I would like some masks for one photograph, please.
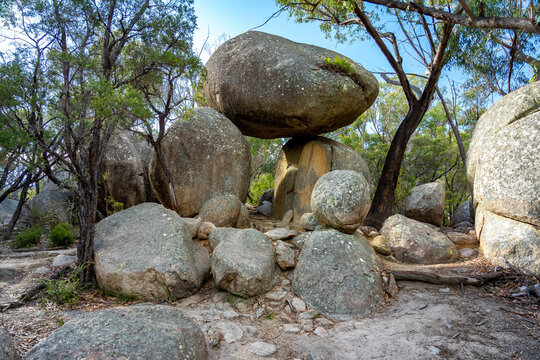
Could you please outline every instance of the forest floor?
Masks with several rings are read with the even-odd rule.
[[[438,285],[414,281],[398,281],[399,291],[394,298],[387,298],[379,311],[364,319],[338,322],[327,319],[315,312],[296,313],[287,301],[293,297],[290,281],[291,272],[284,272],[273,293],[287,293],[278,306],[264,295],[249,299],[238,298],[216,288],[211,280],[195,295],[169,304],[180,309],[202,327],[208,339],[210,359],[302,359],[306,360],[347,359],[488,359],[540,360],[540,301],[537,297],[515,296],[521,286],[535,283],[536,279],[509,272],[480,286]],[[29,349],[67,321],[89,311],[133,304],[139,302],[115,298],[95,289],[84,291],[77,302],[70,306],[57,304],[45,298],[42,293],[23,306],[0,313],[1,322],[14,338],[20,355],[24,355]],[[27,253],[10,253],[3,242],[0,247],[0,271],[0,276],[0,303],[12,300],[47,276],[34,274],[35,269],[46,266],[51,267],[52,258],[60,253],[73,254],[74,249]],[[265,357],[259,357],[253,353],[253,344],[258,341],[275,345],[275,352]],[[469,268],[471,272],[486,271],[486,261],[481,258],[460,265],[461,269]]]

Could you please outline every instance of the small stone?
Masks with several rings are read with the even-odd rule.
[[[297,313],[301,313],[305,311],[306,311],[306,306],[305,302],[301,299],[297,297],[294,297],[291,302],[291,304],[294,309]]]
[[[292,241],[293,245],[297,247],[298,249],[302,249],[303,246],[305,242],[310,235],[310,233],[308,232],[299,235],[293,238]]]
[[[199,218],[182,218],[187,224],[190,230],[190,231],[192,238],[196,238],[198,235],[199,230],[199,226],[201,225],[202,220]]]
[[[282,270],[287,270],[291,269],[295,267],[295,253],[293,249],[286,243],[278,239],[276,249],[276,258],[278,264]]]
[[[288,279],[283,279],[281,282],[281,287],[282,289],[286,289],[290,287],[291,285],[291,281]]]
[[[268,356],[274,354],[276,351],[276,347],[275,345],[259,341],[258,341],[249,345],[249,350],[253,353],[259,356]]]
[[[313,231],[319,224],[317,219],[313,213],[304,213],[301,217],[300,221],[302,228],[308,231]]]
[[[360,228],[359,228],[363,233],[364,234],[369,234],[373,232],[377,232],[378,234],[378,230],[374,227],[368,226],[360,226]]]
[[[223,312],[223,317],[227,319],[230,319],[238,317],[239,315],[238,313],[231,309]]]
[[[241,301],[239,301],[234,305],[238,311],[243,313],[247,311],[247,304]]]
[[[286,229],[287,228],[279,228],[268,231],[264,234],[272,240],[283,240],[296,236],[300,234],[298,231]]]
[[[209,222],[201,222],[198,229],[198,239],[201,240],[207,240],[212,230],[216,228],[216,227],[213,223]]]
[[[375,237],[379,236],[379,232],[377,231],[371,231],[368,235],[368,237]]]
[[[255,317],[256,319],[260,318],[263,314],[264,313],[264,309],[260,308],[256,310]]]
[[[76,256],[58,255],[53,259],[52,266],[56,267],[68,265],[75,263],[77,261],[77,257]]]
[[[388,240],[385,236],[382,235],[378,235],[373,238],[370,238],[370,242],[373,247],[375,251],[383,255],[388,256],[392,254],[392,252],[389,241]]]
[[[328,335],[328,334],[327,330],[322,327],[323,326],[319,326],[312,332],[316,335],[322,337],[327,337]]]
[[[464,248],[459,250],[459,257],[464,259],[471,258],[478,256],[478,251],[474,249],[468,248]]]
[[[222,337],[222,334],[216,328],[212,327],[208,327],[208,329],[207,330],[203,329],[203,332],[207,335],[208,339],[208,345],[212,348],[218,346],[220,341]]]
[[[47,273],[51,271],[51,269],[47,267],[41,267],[37,269],[34,272],[34,274],[42,275]]]
[[[272,209],[272,203],[268,201],[263,201],[263,203],[261,205],[257,206],[257,211],[261,214],[265,216],[270,216]]]
[[[294,214],[293,210],[291,209],[287,211],[286,211],[283,216],[281,221],[285,223],[290,223],[292,221]]]
[[[388,284],[385,290],[388,295],[392,297],[395,297],[397,294],[399,290],[395,278],[393,274],[390,274],[390,276],[388,280]]]
[[[269,306],[274,309],[279,308],[281,305],[281,303],[276,301],[272,301],[268,303]]]
[[[332,321],[322,317],[320,317],[315,319],[315,323],[316,323],[320,326],[326,327],[331,326],[335,325],[334,324]]]
[[[265,295],[265,298],[271,301],[279,301],[283,300],[287,293],[285,291],[279,290],[275,290],[277,291],[270,292]]]
[[[289,333],[297,333],[301,331],[300,327],[298,325],[294,324],[284,324],[283,327],[283,331]]]
[[[440,351],[440,349],[438,347],[434,346],[429,346],[428,349],[431,354],[435,355],[439,355]]]
[[[259,332],[257,328],[253,326],[245,325],[247,326],[243,326],[243,330],[248,336],[252,337],[256,336]]]
[[[302,329],[303,330],[307,332],[312,332],[314,329],[314,325],[312,320],[303,320],[299,323],[301,323]]]
[[[448,293],[450,292],[450,288],[442,288],[438,290],[440,291],[438,292],[443,293]]]
[[[318,311],[311,309],[313,310],[309,310],[300,314],[299,314],[298,318],[301,320],[309,319],[313,319],[320,315]]]
[[[224,340],[229,344],[235,342],[239,340],[243,337],[243,333],[242,329],[232,322],[228,321],[226,322],[221,322],[217,324],[216,325],[220,331],[223,336]]]
[[[458,232],[448,232],[445,234],[454,244],[459,245],[476,245],[479,243],[477,238],[468,234],[466,234]]]

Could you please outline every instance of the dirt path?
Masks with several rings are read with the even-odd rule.
[[[433,285],[419,282],[398,282],[400,290],[395,299],[390,299],[378,313],[366,319],[355,321],[333,322],[313,312],[297,313],[292,311],[287,301],[293,298],[290,282],[286,275],[272,293],[287,292],[282,300],[269,299],[264,296],[254,299],[241,299],[217,290],[210,281],[198,294],[172,304],[198,323],[206,334],[210,352],[210,359],[309,359],[313,360],[336,359],[510,359],[535,360],[540,358],[540,328],[538,314],[538,301],[513,301],[492,294],[482,287],[466,286],[462,290],[460,286]],[[79,303],[72,307],[60,306],[40,298],[19,309],[12,309],[0,315],[2,323],[15,338],[21,355],[65,322],[84,312],[128,304],[94,291],[85,294]],[[2,259],[2,267],[20,268],[30,270],[49,265],[52,259],[47,257],[37,258]],[[265,357],[257,357],[252,350],[252,344],[259,341],[275,345],[275,352]],[[8,289],[20,291],[22,284],[30,285],[35,275],[29,273],[17,284],[1,282],[4,295],[13,293]]]

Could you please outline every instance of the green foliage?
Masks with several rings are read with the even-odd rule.
[[[269,314],[265,316],[265,318],[270,320],[274,320],[276,319],[276,315],[273,312],[269,313]]]
[[[69,224],[65,223],[66,222],[61,222],[53,228],[49,235],[51,242],[54,246],[67,246],[71,245],[74,241],[74,237]]]
[[[323,62],[318,64],[319,68],[325,69],[350,78],[359,86],[364,87],[361,76],[357,72],[349,61],[343,58],[336,55],[333,59],[329,58],[323,58]]]
[[[32,247],[38,243],[43,233],[43,228],[38,225],[33,225],[32,227],[26,228],[19,233],[11,245],[12,249],[27,248]]]
[[[44,291],[47,298],[59,304],[64,304],[71,306],[79,301],[79,294],[82,289],[79,283],[79,275],[84,270],[87,265],[77,265],[69,276],[64,276],[58,279],[51,279],[44,281],[45,287]]]
[[[274,178],[272,173],[265,173],[256,176],[255,180],[251,183],[250,194],[251,200],[248,199],[251,205],[257,205],[259,199],[265,191],[274,187]]]
[[[107,198],[107,202],[108,204],[112,209],[111,213],[115,213],[124,210],[124,204],[121,202],[116,201],[113,197],[109,195]]]

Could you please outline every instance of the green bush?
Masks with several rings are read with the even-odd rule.
[[[79,300],[79,294],[82,289],[79,284],[79,275],[87,265],[77,265],[69,277],[62,277],[59,279],[51,279],[44,281],[45,287],[44,291],[47,298],[59,304],[66,304],[70,306],[78,302]]]
[[[251,185],[250,192],[251,201],[249,201],[251,205],[256,206],[259,199],[266,190],[273,188],[274,184],[274,179],[272,175],[273,174],[266,173],[258,175],[252,183]]]
[[[16,237],[15,241],[10,246],[15,249],[32,247],[38,243],[43,233],[43,228],[37,225],[31,226],[33,227],[26,228],[19,233]]]
[[[64,222],[61,222],[51,231],[49,235],[51,242],[54,246],[67,246],[71,245],[74,241],[74,237],[71,230],[70,225]]]

